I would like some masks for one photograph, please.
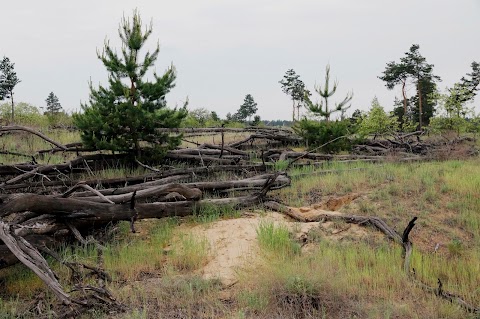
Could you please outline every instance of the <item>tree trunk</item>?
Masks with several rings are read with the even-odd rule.
[[[293,107],[292,120],[295,121],[295,100],[292,99],[293,105]]]
[[[14,122],[14,104],[13,95],[13,91],[10,91],[11,105],[12,110],[11,115],[12,125]]]
[[[418,79],[417,90],[418,90],[419,106],[419,130],[422,130],[422,100],[420,79]]]
[[[401,119],[402,124],[405,123],[405,119],[407,114],[407,98],[405,89],[406,87],[406,80],[404,81],[402,81],[402,87],[403,103],[404,111],[403,115]]]

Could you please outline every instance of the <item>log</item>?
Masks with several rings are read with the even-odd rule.
[[[93,165],[88,169],[95,170],[105,168],[105,165],[112,165],[112,163],[120,161],[125,161],[127,157],[127,154],[93,154],[89,155],[80,156],[68,162],[60,164],[41,165],[37,164],[29,164],[7,165],[0,165],[0,175],[17,175],[37,169],[37,172],[46,175],[52,173],[68,173],[81,166],[85,169],[85,165]]]
[[[251,164],[247,165],[218,165],[206,167],[182,168],[177,169],[161,170],[158,172],[138,176],[107,179],[96,179],[84,181],[83,182],[88,185],[93,186],[113,187],[118,186],[132,185],[142,183],[148,180],[157,180],[155,179],[184,175],[189,174],[189,176],[203,174],[208,174],[223,171],[246,172],[252,172],[265,171],[267,167],[261,164]],[[53,187],[63,186],[67,187],[74,186],[79,181],[65,180],[61,180],[59,181],[48,181],[24,183],[19,184],[5,185],[2,189],[8,191],[16,190],[24,188]]]
[[[224,145],[223,147],[224,151],[226,151],[232,154],[244,156],[248,156],[249,155],[247,152],[231,147]],[[197,147],[200,149],[208,148],[206,149],[214,149],[221,150],[222,148],[222,146],[221,145],[217,145],[206,143],[202,144]]]
[[[66,147],[60,143],[57,142],[51,139],[40,132],[39,132],[28,127],[16,125],[12,126],[0,126],[0,132],[11,131],[25,131],[35,135],[56,146],[59,148],[66,149]]]
[[[243,157],[237,155],[233,156],[233,155],[229,158],[219,158],[208,156],[195,155],[183,154],[168,153],[165,157],[166,159],[178,161],[182,161],[202,163],[205,165],[205,163],[213,163],[227,165],[233,165],[238,163]]]
[[[182,184],[185,186],[190,188],[194,188],[205,191],[217,191],[231,188],[254,187],[258,188],[258,187],[263,186],[267,179],[273,175],[271,174],[264,174],[249,178],[240,180],[204,182],[195,182]],[[98,190],[100,194],[107,196],[113,195],[130,194],[134,191],[137,191],[137,200],[141,190],[151,189],[160,185],[168,186],[166,182],[171,178],[166,178],[156,181],[147,182],[121,188],[114,188]],[[277,179],[272,187],[283,186],[289,185],[291,179],[281,174]],[[72,194],[72,197],[78,198],[81,197],[90,197],[94,194],[91,192],[79,192]],[[189,177],[189,175],[181,175],[179,176]]]
[[[416,216],[410,221],[401,236],[393,229],[386,224],[383,220],[377,217],[350,215],[346,215],[335,213],[330,213],[326,212],[313,215],[305,215],[289,207],[273,201],[269,201],[264,203],[267,208],[281,212],[300,222],[309,222],[333,220],[341,220],[347,223],[352,223],[364,226],[372,225],[398,244],[402,246],[404,252],[403,257],[403,268],[408,278],[425,291],[432,293],[450,302],[457,304],[470,313],[480,314],[480,308],[470,304],[463,300],[459,295],[444,291],[440,279],[438,279],[439,287],[435,288],[428,285],[415,278],[415,273],[410,271],[410,260],[413,245],[409,239],[409,235],[415,225]]]
[[[192,201],[190,200],[196,201],[200,200],[202,196],[202,191],[197,188],[191,187],[188,185],[174,183],[172,184],[161,185],[140,190],[122,194],[105,196],[102,193],[103,198],[99,196],[93,197],[79,197],[79,199],[92,202],[105,202],[104,198],[114,203],[122,203],[126,202],[130,200],[134,192],[136,192],[135,200],[151,198],[155,198],[166,195],[170,193],[177,193],[183,196],[187,200]]]
[[[63,304],[68,305],[72,303],[70,296],[65,292],[57,279],[57,277],[50,268],[48,264],[41,254],[27,241],[23,238],[19,236],[12,230],[13,226],[0,220],[0,238],[14,255],[25,265],[29,268],[52,290],[55,295]]]

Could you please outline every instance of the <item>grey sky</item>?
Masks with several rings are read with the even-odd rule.
[[[323,82],[325,65],[330,62],[332,75],[339,80],[337,101],[342,99],[347,91],[354,90],[354,97],[350,113],[355,109],[367,110],[375,94],[387,109],[392,109],[394,95],[400,95],[398,90],[388,91],[377,77],[384,69],[387,62],[399,59],[412,44],[418,43],[422,54],[435,66],[434,72],[443,78],[440,88],[450,86],[470,70],[470,63],[475,60],[480,62],[480,0],[406,0],[402,1],[380,0],[289,0],[231,0],[127,1],[123,0],[45,1],[3,1],[0,22],[0,56],[6,55],[14,62],[17,73],[22,82],[17,86],[15,99],[43,107],[48,93],[53,90],[68,111],[79,110],[80,102],[88,100],[88,80],[92,80],[94,84],[106,83],[107,75],[103,66],[96,56],[96,50],[101,49],[107,37],[113,46],[119,43],[117,30],[122,15],[130,16],[134,7],[138,8],[145,22],[153,21],[153,33],[146,48],[153,48],[158,39],[161,50],[156,66],[157,71],[162,71],[173,62],[178,72],[176,88],[168,96],[169,105],[182,104],[188,95],[191,108],[204,107],[217,112],[223,117],[228,112],[236,112],[246,94],[252,94],[258,104],[258,114],[264,119],[291,119],[291,103],[278,84],[287,69],[293,68],[312,92],[314,84]]]

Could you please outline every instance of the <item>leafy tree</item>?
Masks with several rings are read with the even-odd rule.
[[[10,98],[11,102],[11,119],[14,123],[14,102],[13,95],[14,95],[13,91],[16,85],[21,82],[18,78],[16,73],[14,70],[14,63],[10,62],[9,58],[4,56],[2,61],[0,61],[0,100],[4,100],[6,98]]]
[[[292,120],[295,121],[295,108],[297,108],[297,119],[300,120],[300,109],[306,101],[306,97],[310,96],[312,94],[305,88],[305,84],[300,80],[300,76],[296,74],[296,73],[293,69],[289,69],[286,73],[281,81],[279,81],[282,87],[283,92],[288,95],[292,98],[293,108]]]
[[[249,94],[247,94],[244,99],[244,103],[242,104],[237,112],[234,116],[234,118],[240,121],[245,121],[248,117],[249,121],[250,121],[251,116],[255,114],[258,109],[257,107],[257,103],[255,102],[253,97]]]
[[[428,125],[429,119],[433,116],[434,110],[434,105],[428,104],[428,97],[436,88],[436,82],[441,81],[440,77],[433,74],[433,69],[434,65],[426,63],[426,58],[421,55],[419,51],[419,45],[415,44],[410,47],[409,51],[405,53],[405,56],[401,58],[399,63],[393,62],[388,62],[384,73],[379,78],[386,82],[387,88],[392,89],[398,84],[402,85],[403,104],[404,110],[402,117],[402,123],[404,115],[408,113],[407,108],[408,102],[405,87],[409,79],[415,84],[417,93],[416,97],[412,101],[418,110],[417,115],[420,130],[424,123]]]
[[[47,110],[52,116],[62,111],[62,107],[57,96],[52,92],[51,91],[46,100]]]
[[[374,139],[379,135],[386,135],[394,132],[398,130],[399,124],[396,118],[390,116],[386,113],[384,109],[379,103],[377,98],[375,97],[372,101],[371,107],[368,113],[362,120],[360,124],[358,132],[362,135],[374,134]]]
[[[142,21],[136,10],[130,20],[123,18],[120,24],[119,35],[122,43],[121,56],[106,41],[103,53],[97,53],[98,57],[103,63],[109,73],[108,87],[99,86],[96,90],[90,82],[90,99],[88,104],[82,104],[83,113],[74,115],[75,124],[82,132],[82,140],[88,146],[103,149],[132,152],[141,155],[141,144],[149,147],[157,154],[177,146],[180,141],[180,137],[172,137],[165,133],[158,132],[157,128],[167,128],[178,127],[187,114],[186,105],[179,110],[167,108],[165,96],[173,88],[176,75],[173,65],[161,76],[153,74],[154,79],[150,82],[144,78],[148,70],[153,67],[159,53],[159,47],[158,43],[153,52],[146,52],[144,58],[140,61],[140,52],[152,32],[151,25],[142,30]]]
[[[190,111],[187,116],[182,123],[182,127],[203,127],[218,126],[220,121],[220,120],[217,114],[208,110],[205,108],[198,108]]]
[[[346,96],[340,103],[336,103],[332,109],[329,103],[329,98],[333,96],[337,89],[338,85],[338,81],[334,81],[332,89],[330,91],[330,67],[328,64],[326,68],[325,83],[323,87],[319,85],[315,86],[315,90],[322,98],[320,102],[314,103],[309,99],[307,95],[305,96],[306,104],[310,112],[316,115],[324,118],[326,122],[329,122],[330,118],[333,113],[340,112],[343,114],[351,105],[346,105],[351,101],[353,97],[353,93],[349,92]]]
[[[47,116],[41,113],[37,107],[28,103],[23,102],[15,103],[15,123],[22,125],[43,128],[47,127],[49,123]],[[4,103],[0,105],[0,118],[5,119],[9,118],[11,114],[11,103]]]

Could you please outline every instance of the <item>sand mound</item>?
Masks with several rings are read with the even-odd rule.
[[[235,219],[222,220],[204,225],[199,225],[187,230],[196,237],[202,238],[206,238],[209,243],[210,253],[210,259],[207,265],[199,271],[205,279],[218,279],[225,285],[231,285],[237,281],[237,271],[245,266],[249,266],[256,262],[258,253],[257,230],[262,221],[271,221],[275,223],[287,223],[285,216],[278,213],[271,212],[266,214],[252,214],[246,217]]]

